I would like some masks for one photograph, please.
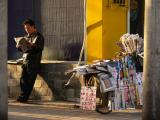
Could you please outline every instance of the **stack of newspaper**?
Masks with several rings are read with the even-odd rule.
[[[139,54],[140,53],[143,51],[143,39],[141,37],[140,38],[138,34],[131,34],[127,33],[127,34],[122,35],[122,37],[121,37],[119,42],[118,43],[119,48],[120,47],[123,52],[128,53],[134,53],[135,52]]]

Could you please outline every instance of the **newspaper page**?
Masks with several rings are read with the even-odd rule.
[[[16,43],[22,51],[22,52],[26,52],[31,49],[31,46],[27,39],[23,37],[16,37],[14,38]]]

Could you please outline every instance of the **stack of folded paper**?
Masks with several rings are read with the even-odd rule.
[[[143,51],[143,45],[144,47],[143,43],[143,39],[141,37],[140,38],[138,34],[131,34],[127,33],[127,34],[122,35],[122,37],[121,37],[119,42],[118,43],[119,48],[120,47],[123,52],[128,53],[134,53],[135,52],[139,54],[140,53]]]

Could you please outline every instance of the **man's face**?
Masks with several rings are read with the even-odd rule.
[[[34,32],[35,32],[35,27],[33,26],[28,25],[30,24],[25,24],[24,27],[25,31],[29,34],[30,34]]]

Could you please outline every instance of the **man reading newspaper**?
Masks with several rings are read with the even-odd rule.
[[[44,47],[44,38],[36,29],[34,21],[30,20],[32,19],[27,19],[23,22],[23,26],[27,34],[23,37],[15,38],[15,40],[17,44],[16,46],[19,51],[23,52],[23,58],[22,71],[20,79],[20,82],[21,92],[18,98],[17,99],[18,102],[27,102],[28,99],[33,88],[37,75],[38,71],[40,67],[40,63],[42,54],[42,51]]]

